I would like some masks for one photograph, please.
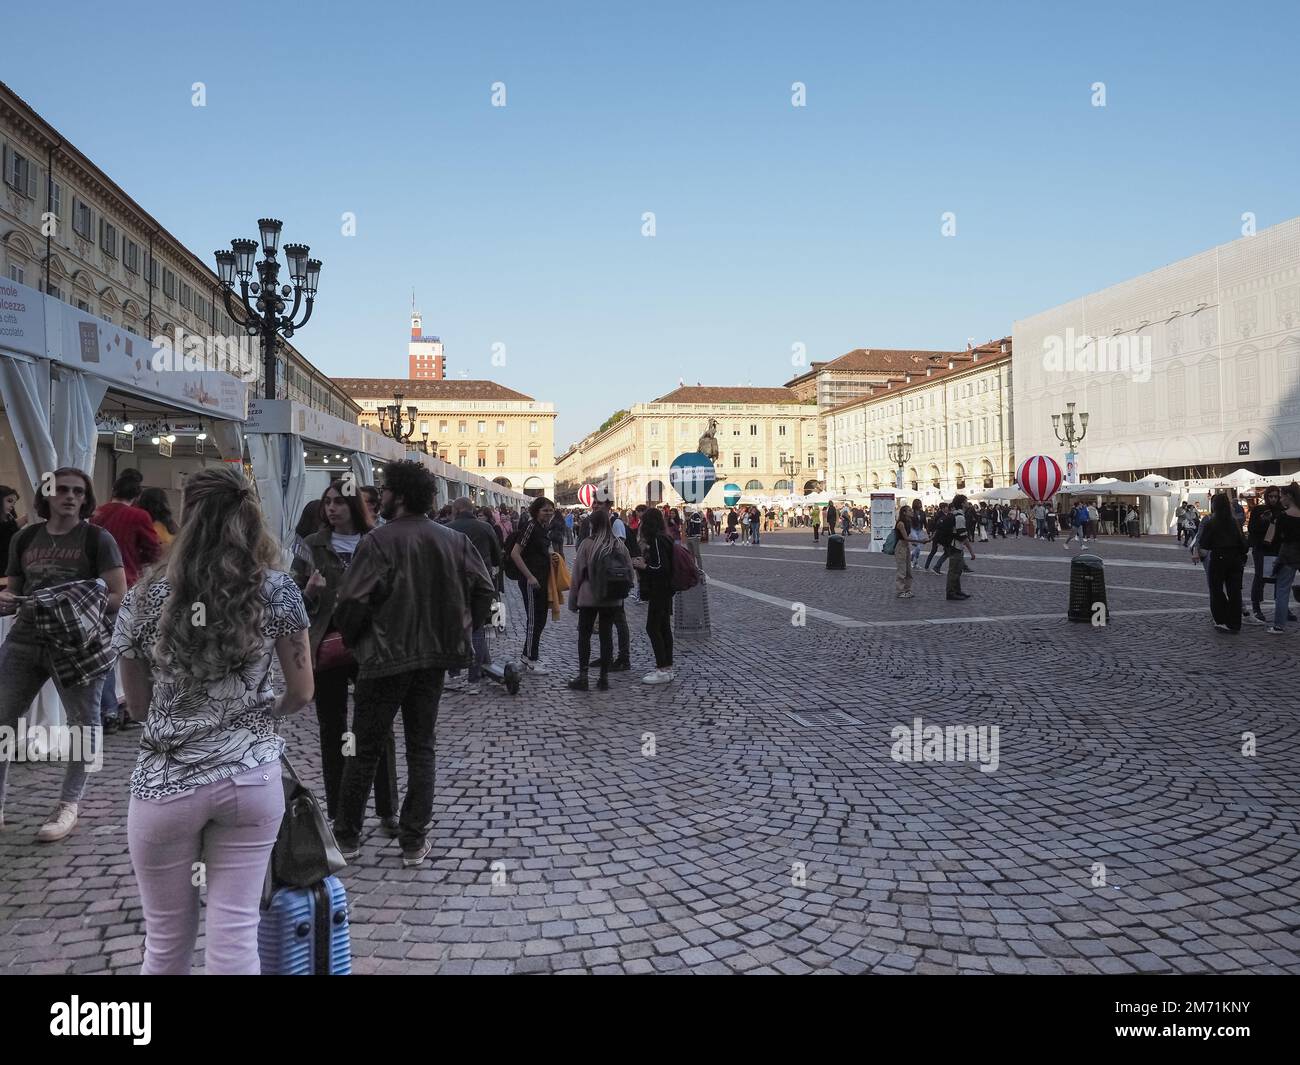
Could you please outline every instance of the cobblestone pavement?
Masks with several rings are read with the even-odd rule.
[[[893,559],[861,553],[866,538],[850,537],[849,570],[829,573],[806,533],[782,533],[753,548],[707,545],[713,637],[679,641],[677,681],[657,690],[638,682],[650,663],[641,607],[628,605],[637,667],[606,693],[569,693],[575,624],[567,613],[544,633],[544,657],[555,670],[511,698],[492,685],[481,696],[446,695],[440,714],[434,862],[410,871],[370,821],[360,862],[344,875],[351,901],[357,973],[725,972],[1068,973],[1300,972],[1300,767],[1294,673],[1300,630],[1278,638],[1255,626],[1231,638],[1210,625],[1203,577],[1170,542],[1102,540],[1113,616],[1105,629],[1065,620],[1069,554],[1060,545],[1015,540],[978,546],[969,602],[947,603],[940,578],[918,575],[914,600],[893,598]],[[58,768],[13,766],[6,830],[0,837],[0,972],[134,972],[142,959],[143,925],[125,843],[126,783],[136,734],[109,736],[105,770],[91,781],[80,827],[63,844],[37,845],[31,835],[57,796]],[[998,726],[998,761],[896,762],[891,729],[923,724]],[[319,764],[310,709],[286,726],[294,759],[311,784]],[[852,716],[807,728],[790,714],[830,708]],[[1253,733],[1258,753],[1243,755],[1243,733]]]

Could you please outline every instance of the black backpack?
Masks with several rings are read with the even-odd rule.
[[[612,549],[598,556],[599,564],[593,566],[592,582],[594,591],[598,600],[625,599],[634,585],[635,574],[629,560],[625,561]]]
[[[503,545],[504,556],[502,566],[505,576],[510,579],[516,581],[524,579],[513,558],[513,550],[519,541],[519,530],[515,529],[507,536]]]

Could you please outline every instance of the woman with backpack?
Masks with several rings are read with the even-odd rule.
[[[646,630],[654,650],[656,669],[642,678],[646,684],[663,684],[672,680],[673,650],[672,618],[674,545],[667,535],[662,514],[653,508],[646,510],[639,532],[640,557],[633,559],[631,564],[641,573],[641,596],[648,604]]]
[[[587,691],[592,628],[599,622],[600,675],[596,685],[598,690],[608,690],[608,673],[613,663],[613,647],[612,632],[618,612],[633,583],[633,561],[622,540],[613,535],[609,513],[605,508],[597,508],[592,514],[589,535],[577,549],[569,592],[569,610],[578,613],[578,651],[579,673],[567,686],[574,691]]]

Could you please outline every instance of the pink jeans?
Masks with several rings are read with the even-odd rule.
[[[143,975],[189,975],[198,930],[200,910],[200,885],[206,885],[205,970],[208,974],[260,974],[257,944],[261,892],[269,858],[285,810],[280,765],[276,762],[158,800],[130,799],[128,818],[129,851],[141,893],[146,929]]]

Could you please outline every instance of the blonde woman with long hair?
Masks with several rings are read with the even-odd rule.
[[[263,878],[283,814],[280,759],[285,743],[276,733],[275,719],[301,709],[313,696],[307,617],[297,585],[280,568],[280,550],[267,531],[257,499],[241,473],[224,466],[194,472],[186,481],[181,526],[169,554],[127,594],[117,620],[113,646],[119,654],[129,714],[145,721],[138,760],[129,785],[128,846],[141,893],[146,926],[143,974],[189,974],[199,921],[199,892],[192,879],[195,862],[204,862],[207,888],[205,961],[208,974],[258,974],[257,931]],[[279,660],[287,688],[277,700],[270,679],[273,653]]]

